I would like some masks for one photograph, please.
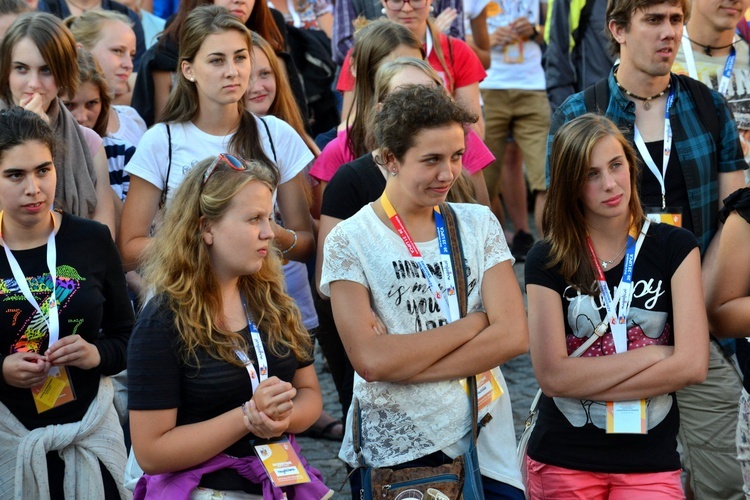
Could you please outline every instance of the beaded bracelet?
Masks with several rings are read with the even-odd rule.
[[[298,238],[296,231],[289,229],[285,228],[286,231],[290,232],[293,236],[293,241],[291,245],[286,249],[281,252],[282,254],[286,254],[295,248],[296,244],[297,244]]]

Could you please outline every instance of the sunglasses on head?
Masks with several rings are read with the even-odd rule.
[[[244,171],[248,168],[242,159],[227,153],[221,153],[217,157],[205,172],[203,177],[202,188],[206,184],[211,175],[215,172],[218,166],[222,164],[226,164],[232,169],[236,171]]]

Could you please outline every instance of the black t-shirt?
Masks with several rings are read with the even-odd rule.
[[[164,296],[154,298],[147,304],[136,322],[128,349],[128,406],[130,410],[157,410],[177,408],[177,426],[205,421],[238,407],[252,397],[252,386],[247,369],[211,357],[205,350],[197,351],[199,369],[194,362],[186,363],[183,354],[183,344],[174,325],[174,316]],[[284,357],[276,357],[267,345],[265,335],[261,334],[268,364],[269,376],[275,376],[284,381],[291,382],[297,369],[311,365],[312,361],[299,362],[291,353]],[[249,489],[242,478],[241,485],[233,481],[241,479],[237,472],[227,471],[230,475],[221,474],[222,479],[217,481],[215,476],[205,476],[200,485],[217,489]],[[223,451],[231,456],[243,457],[255,454],[249,441],[254,437],[250,433]],[[248,355],[253,362],[257,374],[259,370],[254,350],[250,347]],[[248,346],[252,345],[249,329],[245,328],[242,332]]]
[[[676,448],[676,437],[679,424],[679,415],[674,394],[666,394],[647,400],[647,435],[605,434],[606,406],[604,402],[542,396],[540,401],[538,419],[529,442],[528,453],[531,458],[543,463],[576,470],[613,473],[641,473],[677,470],[681,466]],[[644,241],[633,271],[634,294],[627,321],[629,350],[650,344],[673,345],[671,277],[697,243],[695,237],[686,230],[663,224],[652,224]],[[547,269],[550,245],[541,240],[528,253],[525,269],[525,282],[555,290],[561,297],[568,355],[592,335],[594,328],[607,316],[601,298],[580,294],[561,277],[558,267]],[[610,332],[587,349],[583,356],[600,356],[614,354]],[[624,261],[604,273],[613,294],[622,276]]]
[[[126,349],[134,319],[120,258],[108,229],[102,224],[64,213],[60,227],[55,239],[57,252],[57,280],[56,289],[60,330],[60,338],[75,334],[96,345],[101,357],[101,365],[90,370],[68,367],[76,399],[38,414],[30,390],[8,386],[0,377],[0,399],[27,429],[33,429],[49,425],[80,421],[97,394],[101,375],[115,374],[125,369]],[[24,297],[17,285],[4,252],[0,249],[0,299],[3,305],[0,325],[0,366],[5,356],[18,352],[44,353],[49,346],[49,334],[46,325],[34,308]],[[13,252],[28,282],[33,295],[43,308],[50,294],[50,277],[46,259],[47,244],[37,248]],[[42,330],[41,338],[35,339],[37,327]]]
[[[674,143],[669,157],[665,185],[666,208],[682,207],[682,227],[693,233],[693,222],[686,182]],[[656,207],[661,208],[662,200],[661,187],[657,178],[644,162],[641,167],[638,181],[640,201],[644,207]],[[664,141],[654,141],[646,144],[648,150],[657,167],[661,171],[663,163],[663,147]]]
[[[729,215],[736,210],[739,215],[750,224],[750,188],[743,188],[736,191],[724,200],[724,205],[719,214],[720,223],[724,223]],[[745,338],[736,338],[736,353],[739,365],[743,375],[743,385],[746,391],[750,392],[750,342],[746,336]],[[750,332],[746,332],[749,336]]]
[[[351,162],[344,164],[339,168],[325,188],[322,201],[321,214],[343,220],[347,219],[356,213],[367,204],[378,199],[382,194],[386,185],[386,180],[383,174],[375,162],[371,153],[366,154]]]

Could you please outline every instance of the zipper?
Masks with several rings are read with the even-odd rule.
[[[382,487],[382,497],[385,498],[391,489],[400,489],[423,484],[439,482],[458,482],[458,475],[454,474],[442,474],[440,475],[417,479],[390,484],[387,484]]]

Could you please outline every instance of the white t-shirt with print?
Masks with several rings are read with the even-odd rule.
[[[330,296],[330,283],[341,280],[359,283],[369,289],[372,306],[391,334],[407,334],[428,330],[447,323],[439,310],[424,278],[400,237],[380,220],[369,204],[333,229],[326,239],[321,284],[321,291]],[[404,385],[386,382],[367,382],[355,373],[353,392],[361,407],[365,462],[369,465],[380,467],[394,466],[441,450],[454,457],[467,450],[471,411],[467,394],[458,380]],[[479,205],[453,204],[459,224],[467,270],[468,312],[483,310],[481,293],[482,277],[489,268],[512,258],[499,223],[487,208]],[[505,393],[489,407],[494,419],[480,432],[478,452],[482,474],[523,489],[515,457],[515,437],[510,400],[502,374],[498,368],[493,371]],[[427,265],[433,270],[441,288],[445,288],[437,239],[417,244]],[[347,418],[346,433],[339,457],[352,466],[357,465],[352,436],[353,415],[351,407]]]

